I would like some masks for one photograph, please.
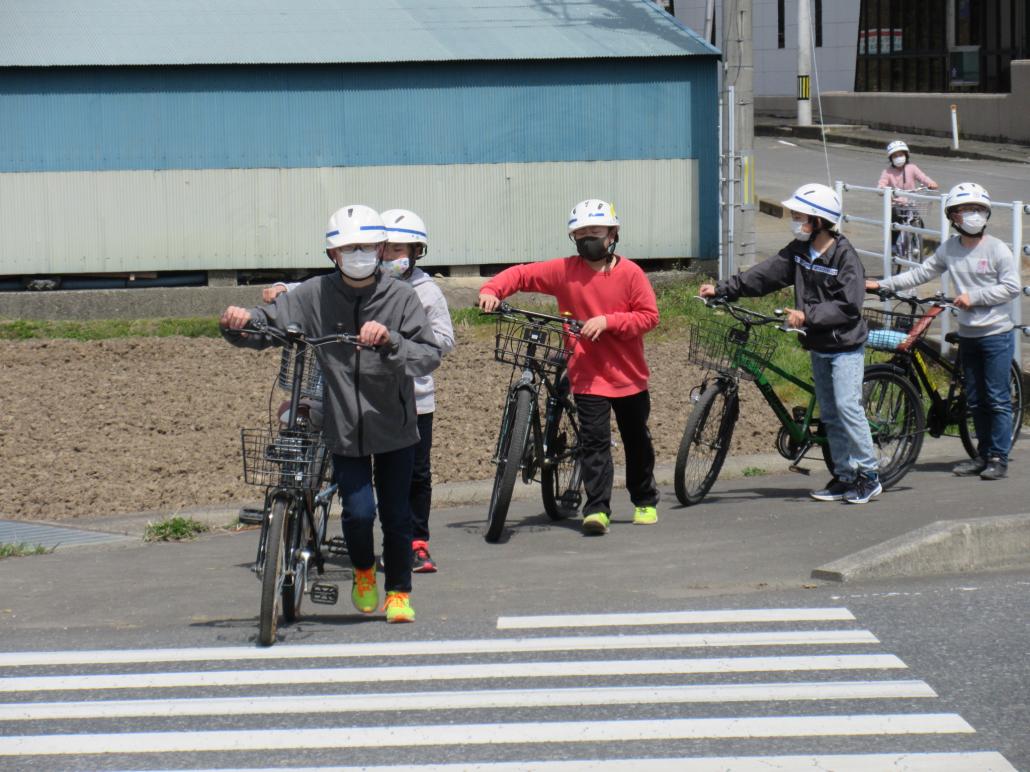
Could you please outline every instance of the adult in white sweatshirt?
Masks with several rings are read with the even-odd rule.
[[[973,418],[978,444],[978,457],[958,464],[952,469],[956,475],[995,480],[1006,477],[1013,422],[1009,380],[1014,351],[1013,323],[1006,307],[1020,294],[1019,273],[1011,250],[1001,241],[985,232],[991,209],[990,197],[985,189],[976,183],[963,182],[951,189],[945,200],[946,214],[958,233],[944,242],[933,255],[921,265],[888,279],[866,281],[868,289],[904,290],[920,285],[948,271],[959,291],[954,304],[959,310],[959,358],[963,369],[967,408]]]

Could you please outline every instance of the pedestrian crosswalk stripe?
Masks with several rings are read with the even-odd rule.
[[[638,772],[769,772],[776,770],[805,770],[809,772],[868,772],[872,770],[891,770],[895,772],[1018,772],[999,752],[976,752],[932,753],[894,753],[712,757],[615,759],[611,760],[586,760],[423,764],[416,765],[419,772],[524,772],[528,769],[538,772],[622,772],[628,768]],[[256,769],[233,768],[234,772],[396,772],[412,772],[412,765],[351,767],[283,767]],[[225,772],[221,770],[188,770],[188,772]]]
[[[554,707],[561,706],[667,704],[723,702],[930,698],[938,696],[925,682],[917,680],[880,681],[806,682],[745,684],[706,684],[679,686],[612,687],[421,692],[286,696],[270,695],[237,698],[179,699],[0,704],[0,721],[207,716],[318,714],[383,711]]]
[[[256,647],[226,647],[138,650],[112,650],[0,653],[0,667],[18,667],[93,664],[118,664],[197,661],[300,659],[397,656],[404,657],[455,654],[500,653],[504,654],[549,651],[603,651],[641,649],[795,645],[872,644],[880,642],[871,632],[864,630],[809,630],[805,631],[768,631],[676,634],[547,637],[533,638],[379,642],[374,643]]]
[[[332,728],[302,728],[184,732],[160,732],[18,736],[0,738],[0,756],[65,755],[128,753],[214,752],[359,747],[401,747],[552,743],[610,742],[705,739],[936,734],[974,733],[973,728],[957,714],[931,714],[819,715],[763,717],[700,718],[635,721],[525,722],[465,725],[375,726]]]
[[[633,626],[786,622],[849,621],[856,619],[848,609],[839,607],[825,608],[792,608],[709,610],[670,612],[525,616],[498,617],[497,629],[572,628],[611,626]]]
[[[654,675],[696,673],[724,673],[875,669],[903,669],[907,666],[895,655],[812,655],[808,656],[746,657],[591,661],[588,666],[575,662],[486,663],[454,665],[411,665],[383,667],[152,673],[13,677],[0,679],[0,692],[20,692],[66,690],[239,686],[278,684],[383,682],[388,681],[427,681],[488,678],[589,677],[612,675]]]

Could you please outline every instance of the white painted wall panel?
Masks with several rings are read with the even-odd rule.
[[[623,224],[620,251],[633,258],[698,257],[698,177],[696,160],[672,160],[301,169],[195,170],[0,174],[0,275],[313,267],[324,264],[323,233],[330,212],[347,203],[365,203],[380,209],[403,207],[422,213],[431,234],[430,265],[512,263],[567,254],[572,250],[564,232],[568,213],[575,203],[590,196],[613,200]]]

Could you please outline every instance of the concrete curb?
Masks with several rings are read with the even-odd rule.
[[[1030,568],[1030,513],[976,519],[968,521],[954,520],[937,521],[921,528],[812,570],[811,578],[841,582],[861,580],[919,576],[1002,569]]]

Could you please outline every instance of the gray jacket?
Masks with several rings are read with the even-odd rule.
[[[317,337],[338,331],[356,333],[365,322],[374,321],[384,325],[390,332],[390,342],[376,350],[358,349],[349,344],[333,343],[315,349],[325,376],[325,411],[323,433],[331,453],[354,457],[383,453],[413,445],[419,441],[413,378],[428,374],[440,364],[441,350],[417,294],[408,283],[381,274],[369,287],[356,289],[344,283],[338,271],[305,281],[293,291],[279,295],[272,304],[251,309],[254,319],[281,328],[297,322],[305,333]],[[266,348],[271,343],[244,337],[230,342],[254,348]]]

